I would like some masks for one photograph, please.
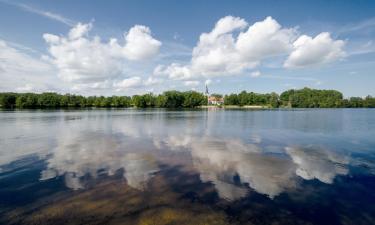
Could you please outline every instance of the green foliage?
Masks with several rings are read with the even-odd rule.
[[[184,97],[185,97],[183,93],[178,91],[168,91],[163,93],[163,94],[166,98],[166,100],[165,107],[170,108],[179,108],[183,107],[184,99],[185,101]]]
[[[199,92],[191,91],[184,92],[174,91],[168,91],[156,96],[150,93],[142,95],[134,95],[132,98],[133,105],[140,108],[152,107],[175,108],[182,108],[180,107],[191,108],[196,107],[202,105],[207,101],[205,96]]]
[[[156,107],[163,108],[167,107],[166,106],[167,99],[165,95],[158,95],[156,98]]]
[[[17,93],[1,93],[0,98],[0,107],[5,108],[14,108],[16,104]]]
[[[75,95],[67,94],[63,95],[55,93],[44,93],[40,94],[30,93],[0,93],[0,108],[23,108],[27,109],[38,108],[72,108],[95,107],[129,107],[131,104],[131,98],[126,96],[118,96],[106,97],[102,96],[98,97],[94,96],[86,97],[79,95]]]
[[[183,107],[190,108],[192,108],[206,104],[207,100],[205,96],[202,94],[194,91],[184,92],[184,100]]]
[[[343,103],[343,94],[335,90],[318,90],[307,88],[302,88],[304,89],[296,90],[292,89],[284,92],[280,95],[280,99],[283,106],[286,106],[296,108],[333,108],[342,107]]]
[[[271,107],[275,108],[279,107],[280,102],[279,97],[279,95],[277,93],[273,92],[270,95],[269,93],[268,100],[269,105],[271,105]]]
[[[226,95],[224,99],[224,104],[227,105],[239,105],[239,101],[238,96],[237,94],[229,94],[231,95]]]
[[[374,108],[375,108],[375,98],[369,95],[364,99],[363,107]]]
[[[43,93],[39,94],[31,93],[0,93],[0,107],[3,108],[70,108],[97,107],[114,108],[135,106],[141,108],[157,107],[164,108],[193,108],[207,104],[207,97],[201,93],[194,91],[181,92],[173,90],[157,95],[150,93],[142,95],[135,95],[131,97],[125,96],[112,96],[108,97],[100,96],[95,96],[85,97],[80,95],[49,93]],[[263,94],[243,91],[238,94],[229,94],[224,97],[225,105],[237,105],[241,106],[248,105],[256,105],[267,106],[275,108],[280,107],[313,108],[337,108],[339,107],[352,108],[362,107],[375,108],[375,97],[369,96],[364,98],[358,97],[352,97],[348,99],[343,99],[343,95],[339,92],[334,90],[318,90],[307,88],[296,90],[292,89],[284,92],[279,96],[277,93]],[[216,97],[221,97],[221,95],[216,95]]]
[[[211,94],[212,97],[218,98],[222,98],[223,96],[224,95],[213,93],[215,94]]]
[[[241,106],[248,105],[257,105],[274,107],[278,107],[279,105],[279,97],[276,93],[266,94],[262,94],[251,92],[242,91],[242,92],[238,94],[234,94],[226,95],[224,99],[225,106],[226,105],[237,105]]]
[[[61,95],[59,95],[55,93],[43,93],[38,97],[38,101],[37,103],[40,108],[58,108],[60,105],[60,101]]]
[[[16,99],[16,107],[19,108],[37,108],[38,106],[38,96],[36,94],[30,93],[28,94],[26,94],[18,95]]]

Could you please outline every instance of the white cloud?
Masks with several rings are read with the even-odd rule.
[[[301,36],[293,43],[294,49],[285,62],[283,67],[290,68],[298,68],[329,63],[345,57],[346,54],[343,49],[345,42],[341,40],[333,40],[328,32],[323,32],[318,35],[314,38],[306,35]]]
[[[153,74],[157,76],[167,76],[172,79],[175,80],[184,80],[192,78],[193,76],[191,69],[187,66],[183,66],[179,64],[175,63],[172,63],[172,64],[166,67],[162,65],[158,65],[154,70],[154,72]]]
[[[23,92],[30,92],[34,90],[33,85],[29,84],[25,84],[24,86],[18,87],[17,86],[16,91]]]
[[[58,44],[60,40],[60,37],[52,34],[45,33],[44,35],[43,33],[43,37],[46,42],[52,44]]]
[[[256,62],[243,61],[241,56],[237,50],[235,44],[236,40],[233,36],[233,32],[243,29],[248,25],[244,20],[237,17],[228,16],[219,20],[216,24],[213,30],[209,33],[205,33],[201,34],[197,45],[193,50],[191,62],[191,69],[194,74],[205,76],[214,76],[218,75],[239,73],[245,69],[255,66]]]
[[[3,70],[13,69],[17,69],[23,71],[27,70],[38,71],[42,72],[43,71],[48,70],[51,68],[49,64],[42,61],[38,59],[36,59],[8,45],[6,41],[0,39],[0,60],[1,66]],[[20,67],[20,65],[27,65],[27,67],[23,66]]]
[[[219,19],[211,31],[200,35],[197,45],[192,49],[187,46],[164,43],[162,53],[155,59],[159,62],[172,58],[186,57],[190,50],[190,62],[185,63],[178,61],[169,64],[156,66],[152,75],[148,78],[144,76],[148,72],[142,69],[154,64],[145,66],[137,61],[147,60],[159,53],[162,43],[152,37],[150,28],[137,24],[125,32],[123,41],[112,37],[107,41],[90,34],[93,27],[93,23],[77,23],[67,34],[61,35],[45,33],[43,37],[48,46],[48,55],[43,55],[40,60],[30,54],[40,54],[5,42],[1,42],[0,74],[5,77],[10,85],[4,83],[0,85],[1,90],[11,86],[13,90],[24,91],[38,91],[42,90],[67,91],[71,90],[87,94],[90,89],[96,91],[100,90],[102,94],[107,94],[114,89],[123,91],[127,88],[131,88],[134,93],[146,88],[150,89],[154,85],[159,85],[158,92],[164,88],[176,86],[170,82],[182,80],[178,85],[197,86],[199,82],[207,84],[215,77],[248,74],[253,77],[273,78],[277,76],[262,75],[257,67],[268,59],[278,59],[278,66],[284,61],[284,68],[297,68],[328,63],[340,59],[346,55],[343,49],[345,41],[332,39],[329,33],[322,33],[313,38],[303,34],[297,39],[297,30],[293,28],[284,28],[275,19],[268,17],[263,20],[250,25],[242,18],[230,16]],[[161,88],[163,81],[169,84]],[[135,74],[140,77],[129,77]],[[66,82],[59,82],[59,78]]]
[[[298,38],[298,33],[296,28],[283,28],[273,17],[268,17],[261,21],[257,22],[250,26],[245,20],[238,17],[227,16],[220,19],[215,25],[211,32],[201,34],[198,43],[193,49],[190,63],[185,64],[177,63],[173,63],[168,66],[158,66],[154,74],[159,74],[168,75],[170,79],[179,80],[189,80],[193,78],[223,76],[239,75],[260,65],[263,60],[275,57],[286,57],[291,53],[284,66],[285,68],[297,67],[301,67],[309,65],[332,62],[346,55],[342,49],[344,41],[331,39],[328,33],[323,33],[312,39],[305,35]],[[256,71],[253,76],[257,75]]]
[[[39,15],[47,18],[53,20],[60,22],[69,26],[73,26],[75,23],[74,21],[58,14],[36,8],[26,4],[20,3],[11,2],[5,1],[0,1],[3,3],[17,7],[25,11]]]
[[[159,51],[159,49],[162,44],[161,42],[151,37],[151,31],[148,27],[140,25],[136,25],[131,28],[125,38],[126,40],[126,44],[123,50],[124,54],[128,59],[133,60],[141,60],[149,58],[156,55]]]
[[[207,79],[205,82],[205,85],[209,85],[213,82],[212,81],[211,79]]]
[[[105,90],[113,87],[113,82],[109,81],[110,80],[106,80],[101,82],[87,83],[81,83],[73,85],[72,89],[75,91],[77,91],[92,90],[98,91],[99,90]]]
[[[273,56],[280,55],[287,53],[292,49],[291,41],[295,39],[296,35],[296,29],[283,29],[279,23],[271,17],[267,17],[264,21],[257,22],[250,26],[246,32],[241,32],[238,37],[236,44],[236,48],[244,59],[245,60],[250,60],[254,61]]]
[[[173,63],[162,70],[160,66],[158,71],[168,75],[173,79],[190,79],[193,77],[206,77],[221,76],[239,74],[258,65],[261,59],[287,53],[292,49],[292,42],[295,38],[296,29],[284,29],[273,19],[269,17],[262,21],[255,23],[245,31],[242,31],[249,25],[246,21],[238,17],[226,16],[218,21],[212,31],[208,33],[201,33],[197,46],[193,49],[191,61],[190,65],[182,65]],[[240,32],[237,36],[235,35],[239,30]]]
[[[261,74],[261,72],[259,71],[254,71],[249,75],[252,77],[259,77]]]
[[[102,82],[106,80],[115,80],[124,74],[126,60],[144,60],[157,54],[161,43],[153,38],[148,27],[137,25],[131,28],[125,38],[124,45],[120,45],[116,38],[111,38],[109,42],[104,42],[97,36],[90,38],[89,33],[93,26],[91,23],[85,24],[79,23],[70,30],[67,37],[44,33],[43,37],[49,46],[50,60],[58,69],[58,76],[65,81],[84,84]]]
[[[22,49],[10,46],[6,41],[0,39],[0,76],[2,81],[0,84],[0,91],[32,91],[44,91],[51,88],[56,82],[53,75],[55,72],[53,68],[49,63],[42,60],[34,57],[27,53]]]
[[[243,29],[248,25],[246,21],[245,20],[238,17],[228,16],[222,18],[216,23],[215,27],[211,33],[202,33],[201,38],[206,40],[209,42],[214,42],[220,35],[228,33],[235,31],[233,30]]]
[[[92,29],[93,26],[92,23],[85,24],[79,23],[69,31],[69,39],[72,40],[79,39],[79,38],[87,36],[88,32]]]
[[[184,84],[185,86],[194,87],[198,86],[200,83],[199,81],[184,81]]]
[[[283,29],[277,21],[269,17],[262,21],[255,23],[245,31],[243,30],[249,25],[245,20],[238,17],[226,16],[218,21],[211,32],[201,34],[197,45],[192,52],[191,64],[186,65],[182,65],[174,63],[164,68],[164,70],[159,70],[163,67],[158,68],[160,73],[169,74],[170,79],[190,79],[193,77],[209,77],[231,75],[239,74],[258,65],[262,59],[269,57],[285,54],[292,50],[292,42],[295,38],[296,33],[295,29]],[[240,33],[236,36],[236,32]]]
[[[114,83],[113,86],[116,88],[124,89],[128,88],[132,88],[139,87],[142,83],[142,79],[140,77],[136,76],[128,78],[127,78],[120,81]]]
[[[338,32],[339,34],[343,34],[348,33],[362,31],[369,31],[374,29],[375,27],[375,17],[374,17],[355,23],[349,24],[341,28]]]
[[[150,76],[152,77],[148,77],[144,82],[143,81],[144,85],[148,86],[161,84],[163,81],[162,79],[157,78]]]
[[[155,77],[148,77],[146,80],[139,76],[124,78],[115,76],[114,77],[103,75],[100,79],[78,80],[79,82],[64,83],[56,76],[60,71],[52,64],[53,60],[46,56],[41,57],[47,60],[37,58],[32,55],[39,53],[25,46],[15,43],[9,43],[0,39],[0,76],[2,80],[0,84],[0,91],[35,92],[54,91],[63,93],[68,92],[78,93],[87,95],[110,94],[113,90],[118,91],[127,91],[123,93],[128,95],[130,90],[133,94],[137,93],[147,86],[151,86],[161,84],[165,80]],[[44,37],[52,47],[59,44],[64,41],[64,37],[60,37],[52,34],[45,34]],[[79,40],[77,33],[84,36],[90,26],[87,26],[73,31],[70,36]],[[71,40],[69,38],[65,40]]]

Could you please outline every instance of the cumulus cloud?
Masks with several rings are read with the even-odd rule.
[[[151,31],[148,27],[140,25],[136,25],[131,28],[125,38],[126,40],[126,44],[123,50],[124,54],[128,59],[133,60],[141,60],[149,58],[157,54],[161,45],[161,42],[151,37]]]
[[[195,86],[219,76],[230,76],[244,74],[250,74],[251,78],[262,75],[257,68],[263,61],[276,56],[279,62],[284,62],[284,68],[299,68],[330,63],[345,57],[345,41],[333,39],[329,33],[324,32],[314,37],[303,35],[299,36],[297,29],[283,27],[272,17],[250,24],[240,17],[227,16],[218,20],[211,31],[201,34],[196,45],[193,49],[183,48],[184,56],[187,51],[191,51],[191,58],[188,63],[176,62],[156,66],[150,78],[144,77],[146,71],[139,71],[139,61],[150,59],[159,53],[162,43],[153,37],[150,28],[142,25],[135,25],[128,30],[120,40],[113,38],[104,41],[98,36],[90,35],[93,23],[79,23],[72,27],[67,34],[60,35],[45,33],[43,37],[48,46],[48,54],[38,58],[25,53],[25,49],[16,48],[0,40],[0,73],[6,82],[0,84],[0,90],[35,91],[74,91],[88,94],[90,90],[102,90],[102,94],[108,94],[111,90],[124,91],[128,88],[144,88],[160,84],[168,79],[181,81],[180,85]],[[157,58],[165,61],[165,57]],[[140,89],[133,89],[134,93]]]
[[[269,57],[287,53],[292,49],[291,41],[295,39],[296,33],[296,29],[292,28],[286,29],[281,27],[279,23],[271,17],[267,17],[264,21],[257,22],[250,26],[246,32],[241,32],[238,37],[236,44],[236,47],[240,53],[243,58],[249,60],[258,60]]]
[[[184,80],[192,78],[193,76],[192,72],[189,66],[182,66],[181,64],[175,63],[170,64],[172,65],[167,66],[159,65],[156,67],[155,68],[153,74],[156,76],[167,76],[172,79],[175,80]]]
[[[112,38],[107,42],[102,41],[99,36],[90,37],[89,32],[94,26],[90,23],[85,24],[79,23],[69,31],[68,36],[59,36],[52,34],[44,33],[43,38],[49,46],[48,50],[51,55],[47,58],[58,68],[58,76],[62,79],[69,82],[88,84],[89,83],[93,84],[107,80],[117,80],[124,75],[125,63],[128,60],[145,60],[157,54],[162,43],[151,36],[151,31],[147,26],[136,25],[130,29],[124,37],[124,44],[120,44],[117,39]],[[133,86],[140,82],[140,78],[133,78],[130,80],[126,79],[122,82],[116,83],[117,86],[124,87]]]
[[[88,32],[93,28],[92,23],[85,24],[79,23],[69,31],[69,39],[72,40],[78,39],[82,37],[87,36]]]
[[[247,68],[254,66],[254,62],[244,61],[236,48],[235,39],[233,36],[233,32],[243,29],[247,24],[244,20],[237,17],[228,16],[219,20],[216,24],[213,30],[209,33],[205,33],[201,34],[197,45],[193,50],[191,62],[191,69],[196,73],[205,76],[213,76],[226,73],[231,74],[238,73]]]
[[[53,88],[56,83],[56,80],[53,75],[55,72],[53,66],[41,59],[33,56],[26,52],[24,47],[20,48],[14,46],[5,41],[0,39],[0,76],[2,80],[0,84],[0,91],[38,91],[45,91]]]
[[[245,20],[238,17],[226,16],[217,21],[214,27],[210,32],[201,34],[197,44],[193,49],[190,63],[186,64],[173,63],[168,66],[158,66],[154,74],[159,74],[168,75],[170,79],[181,80],[187,80],[199,77],[205,77],[224,76],[241,74],[260,65],[263,60],[274,57],[286,57],[290,54],[284,66],[285,68],[298,67],[302,67],[315,64],[328,63],[338,59],[344,56],[343,47],[345,43],[341,40],[333,40],[328,33],[323,33],[312,39],[305,35],[299,36],[298,32],[296,28],[283,28],[273,17],[268,17],[249,26]],[[256,76],[256,71],[253,76]]]
[[[169,77],[173,79],[190,79],[193,75],[207,77],[229,75],[238,74],[248,69],[256,67],[259,63],[261,59],[287,53],[292,47],[291,41],[295,38],[295,29],[284,29],[273,18],[269,17],[248,27],[248,23],[239,17],[227,16],[218,21],[210,33],[202,33],[197,44],[192,53],[191,63],[187,65],[182,65],[173,63],[162,70],[162,67],[159,67],[159,73],[169,74]],[[245,30],[246,26],[249,29]]]
[[[124,79],[120,81],[114,83],[114,87],[119,88],[132,88],[140,86],[142,83],[142,79],[140,77],[136,76],[134,77],[132,77]]]
[[[328,32],[323,32],[316,36],[315,38],[305,35],[300,36],[293,44],[294,49],[285,62],[283,67],[290,68],[297,68],[315,65],[326,64],[345,57],[346,54],[343,49],[345,42],[341,40],[333,40]]]

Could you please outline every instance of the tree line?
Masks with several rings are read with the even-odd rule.
[[[176,91],[167,91],[162,94],[156,95],[150,93],[142,95],[135,95],[131,97],[127,96],[111,96],[107,97],[103,96],[92,96],[86,97],[81,95],[50,93],[52,92],[38,94],[34,93],[0,93],[0,108],[22,108],[26,109],[47,108],[81,108],[90,107],[113,108],[135,107],[144,108],[150,107],[169,108],[192,108],[203,105],[207,102],[207,98],[201,93],[193,91],[182,92]]]
[[[38,94],[34,93],[0,93],[0,108],[23,108],[27,109],[46,108],[80,108],[91,107],[114,108],[134,107],[143,108],[155,107],[162,108],[192,108],[205,105],[207,104],[207,98],[204,94],[194,91],[179,92],[181,91],[167,91],[158,95],[150,93],[141,95],[127,96],[91,96],[87,97],[79,95],[51,93],[52,92]],[[353,97],[344,99],[341,92],[334,90],[319,90],[307,88],[297,90],[293,89],[285,91],[279,95],[275,92],[263,94],[243,91],[237,94],[229,94],[224,96],[224,104],[227,105],[243,106],[250,105],[264,106],[272,108],[282,107],[301,108],[353,108],[364,107],[375,108],[375,98],[370,96],[364,98],[358,97]],[[213,96],[220,98],[223,96],[218,94],[213,94]]]
[[[285,107],[300,108],[358,108],[362,107],[367,108],[375,108],[375,98],[371,96],[368,96],[364,98],[360,97],[351,97],[344,100],[343,95],[341,92],[334,90],[319,90],[307,88],[296,90],[293,89],[283,92],[280,96],[279,100],[281,105]]]

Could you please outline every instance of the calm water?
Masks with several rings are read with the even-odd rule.
[[[338,109],[334,110],[272,110],[268,111],[228,110],[167,111],[161,110],[19,111],[0,111],[0,224],[215,224],[375,224],[375,110],[363,109]]]

